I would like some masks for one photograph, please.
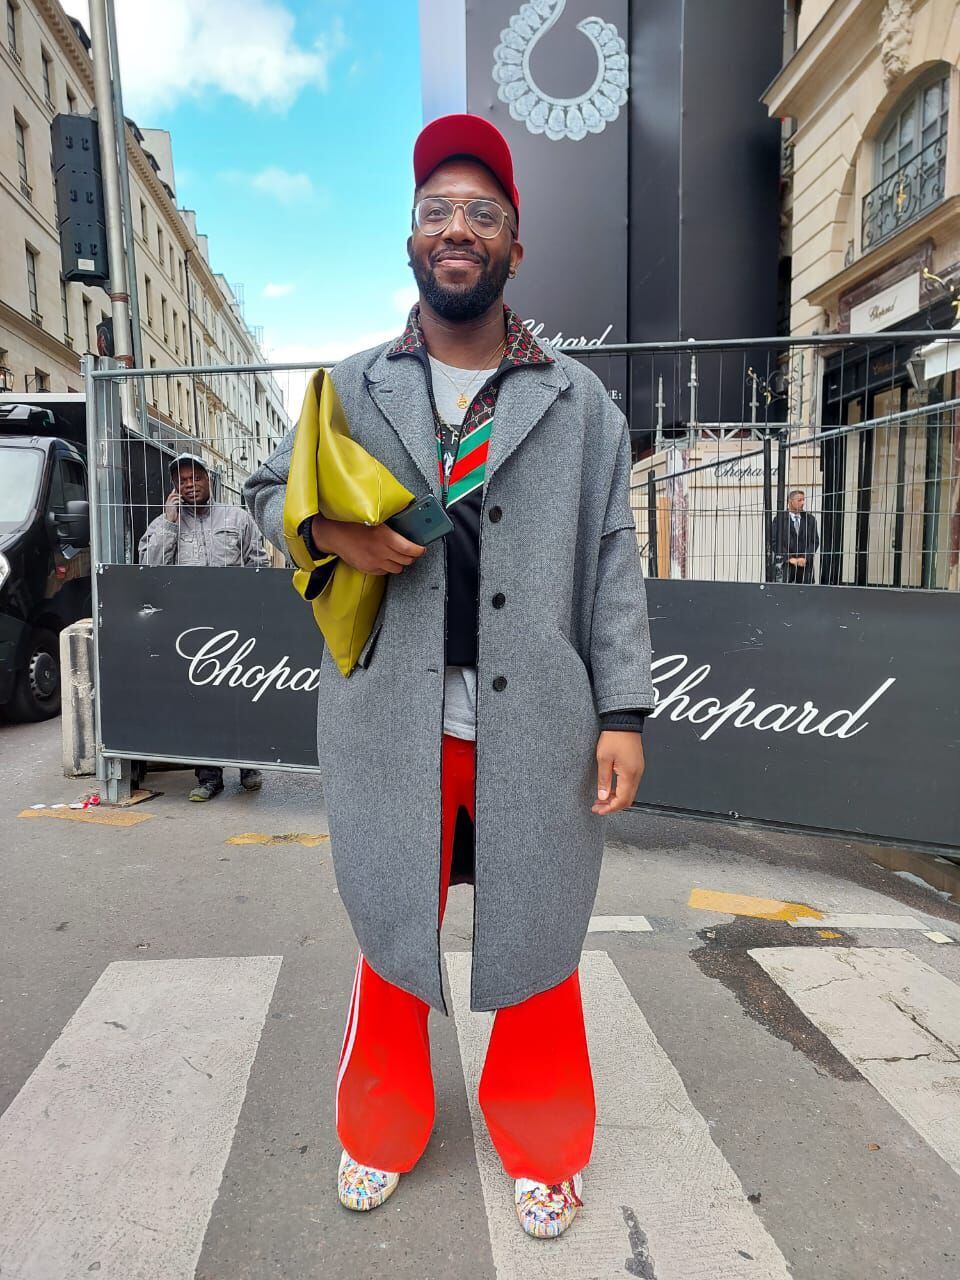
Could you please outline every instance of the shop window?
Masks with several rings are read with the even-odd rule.
[[[934,79],[927,77],[898,103],[878,135],[875,151],[875,186],[864,198],[862,214],[862,246],[864,253],[919,218],[943,198],[947,149],[949,76],[939,69]]]

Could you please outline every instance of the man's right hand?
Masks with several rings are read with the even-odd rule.
[[[317,514],[312,520],[311,535],[317,549],[334,554],[361,572],[380,576],[388,573],[397,574],[421,556],[426,548],[405,538],[385,524],[376,526],[329,520]]]
[[[167,498],[164,507],[164,515],[167,521],[171,524],[178,524],[181,504],[181,495],[177,490],[173,490]]]

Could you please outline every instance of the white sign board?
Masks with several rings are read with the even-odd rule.
[[[915,273],[878,292],[865,301],[851,308],[850,315],[850,332],[856,334],[873,332],[885,329],[918,311],[920,304],[920,273]]]

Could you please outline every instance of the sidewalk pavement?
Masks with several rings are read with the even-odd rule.
[[[487,1022],[466,1010],[465,966],[471,942],[471,893],[454,889],[442,938],[455,1017],[431,1019],[439,1111],[433,1139],[422,1162],[383,1209],[368,1217],[350,1215],[336,1203],[332,1090],[357,951],[335,886],[320,787],[311,775],[267,773],[261,794],[245,794],[228,768],[225,793],[204,806],[187,803],[192,772],[150,775],[162,796],[130,811],[146,820],[124,827],[16,814],[32,805],[74,801],[90,788],[60,775],[57,723],[0,727],[0,895],[7,923],[0,935],[0,1112],[0,1274],[31,1280],[86,1274],[218,1280],[394,1275],[400,1279],[645,1276],[673,1280],[709,1277],[955,1280],[960,1260],[960,908],[947,897],[960,878],[948,865],[856,842],[635,812],[614,821],[582,973],[601,1119],[581,1217],[559,1245],[525,1240],[511,1217],[510,1186],[496,1167],[476,1109],[473,1076]]]

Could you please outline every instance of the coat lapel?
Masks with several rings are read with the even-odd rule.
[[[558,364],[548,365],[536,364],[510,370],[503,377],[497,400],[484,481],[488,484],[492,476],[516,450],[526,437],[540,421],[569,383],[569,379]]]
[[[374,403],[387,419],[436,496],[441,497],[433,416],[423,370],[417,359],[408,357],[389,361],[381,353],[365,376],[368,391]]]
[[[569,378],[550,351],[533,340],[517,316],[507,310],[508,345],[502,369],[485,472],[485,483],[510,457],[570,383]],[[415,307],[402,337],[381,352],[365,375],[369,396],[386,417],[437,498],[441,495],[433,415],[424,368],[417,353],[423,342]]]

